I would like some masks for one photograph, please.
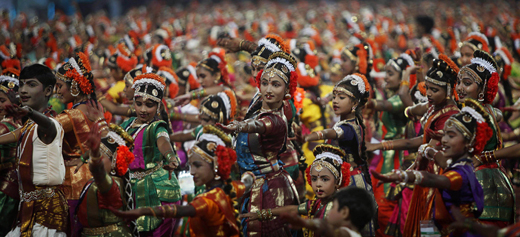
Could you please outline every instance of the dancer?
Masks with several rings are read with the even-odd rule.
[[[234,122],[227,126],[219,124],[226,132],[237,134],[237,160],[241,173],[252,172],[256,177],[255,184],[250,192],[246,193],[242,206],[241,213],[247,213],[256,210],[266,209],[297,204],[299,199],[292,180],[288,173],[283,170],[279,155],[285,148],[288,128],[283,109],[283,101],[291,98],[296,88],[297,78],[295,70],[295,59],[285,52],[276,52],[270,56],[265,68],[256,78],[262,95],[262,108],[255,113],[251,118],[241,122]],[[287,236],[291,235],[287,225],[276,217],[271,220],[262,222],[258,221],[247,222],[246,218],[242,218],[243,232],[245,236]]]
[[[166,169],[171,170],[179,166],[179,161],[174,149],[171,145],[169,139],[166,122],[158,120],[158,116],[165,84],[162,78],[155,74],[141,74],[134,79],[133,88],[135,89],[134,98],[134,104],[138,117],[133,117],[126,121],[121,125],[135,140],[133,151],[135,159],[129,166],[131,171],[130,174],[135,203],[135,208],[158,206],[162,204],[168,204],[177,203],[180,199],[180,190],[177,179],[174,174],[170,174]],[[175,225],[174,219],[163,220],[153,217],[141,217],[136,220],[137,226],[141,236],[171,235]]]
[[[237,181],[231,181],[230,176],[231,166],[236,160],[236,152],[231,148],[231,138],[221,130],[211,125],[206,125],[204,128],[204,133],[200,136],[198,141],[189,152],[189,160],[190,172],[193,176],[196,187],[205,185],[206,189],[204,193],[198,195],[187,206],[171,205],[165,205],[157,207],[153,207],[141,208],[124,212],[111,208],[112,211],[118,216],[130,219],[134,219],[141,216],[151,216],[165,218],[172,218],[189,217],[186,232],[181,234],[181,236],[220,236],[225,237],[229,236],[238,237],[241,230],[235,212],[238,207],[238,200],[243,195],[246,190],[246,186],[242,183]],[[245,174],[243,179],[249,179],[249,188],[253,180],[249,174]]]

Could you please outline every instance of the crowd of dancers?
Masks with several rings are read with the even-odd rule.
[[[421,1],[382,3],[341,2],[337,3],[296,2],[291,5],[269,2],[258,5],[247,3],[190,4],[185,7],[172,7],[158,3],[128,11],[122,18],[110,19],[102,11],[87,16],[58,14],[46,22],[21,14],[11,18],[5,11],[0,20],[0,236],[439,236],[520,236],[515,190],[520,190],[520,144],[520,99],[520,21],[517,2],[467,3]]]

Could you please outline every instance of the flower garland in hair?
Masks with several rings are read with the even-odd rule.
[[[229,74],[227,68],[227,63],[223,57],[223,56],[215,52],[210,52],[212,53],[209,53],[208,57],[218,62],[220,73],[221,71],[221,76],[222,82],[223,80],[225,84],[228,85],[230,84],[229,79]]]
[[[136,89],[136,86],[139,86],[146,83],[154,85],[156,88],[162,91],[164,91],[164,89],[166,85],[163,79],[159,76],[155,74],[151,73],[146,73],[148,74],[142,74],[134,78],[134,82],[132,88]]]
[[[237,158],[236,153],[233,149],[220,145],[216,149],[215,153],[217,157],[218,167],[218,174],[223,180],[227,180],[229,178],[231,170],[232,165],[235,163]]]
[[[298,113],[303,107],[303,101],[305,98],[305,91],[303,88],[297,87],[293,97],[294,101],[294,105]]]
[[[478,65],[483,67],[491,73],[491,77],[487,80],[487,82],[485,86],[485,93],[484,102],[485,104],[489,104],[494,100],[496,95],[498,91],[498,84],[500,80],[497,70],[493,64],[483,58],[478,57],[474,57],[471,61],[472,64],[478,64]],[[484,52],[486,55],[488,54]]]
[[[489,114],[485,110],[480,104],[480,103],[476,101],[468,98],[465,102],[465,107],[461,109],[461,113],[465,113],[469,114],[474,118],[477,123],[477,125],[474,136],[475,137],[474,146],[474,150],[471,155],[479,154],[483,151],[488,141],[493,135],[493,131],[488,124],[490,120],[486,120],[484,117],[485,115],[489,119]]]
[[[511,65],[514,60],[511,54],[507,48],[503,47],[502,47],[498,49],[497,50],[495,53],[500,55],[501,56],[503,61],[504,61],[504,65],[502,74],[502,78],[506,81],[511,73],[512,67]]]
[[[267,39],[272,39],[276,41],[278,45],[276,45],[280,50],[285,52],[286,53],[290,54],[290,50],[289,47],[285,41],[279,36],[275,34],[269,34],[264,38]]]
[[[160,44],[156,44],[153,49],[154,57],[152,57],[152,62],[151,64],[156,67],[171,67],[172,63],[171,53],[169,49],[166,45]],[[170,57],[168,57],[164,58],[161,54],[162,49],[163,51],[164,49],[165,53],[170,54]]]
[[[229,98],[231,107],[230,110],[230,114],[228,114],[229,120],[229,121],[233,120],[237,112],[236,110],[237,108],[237,101],[234,92],[230,90],[225,90],[224,92]]]
[[[90,63],[87,56],[81,52],[78,52],[77,55],[79,56],[80,62],[85,69],[85,74],[83,74],[81,69],[80,67],[74,58],[69,58],[69,63],[72,67],[71,69],[67,70],[67,71],[64,76],[70,78],[76,82],[79,86],[81,91],[85,94],[88,95],[92,93],[93,91],[93,87],[89,80],[86,76],[92,76],[90,71],[91,71]]]
[[[368,61],[367,63],[368,57],[368,53],[363,44],[359,44],[355,46],[358,47],[356,54],[358,57],[358,63],[359,71],[360,73],[365,75],[367,74],[368,66]]]
[[[133,162],[135,158],[133,153],[131,152],[127,146],[121,145],[117,148],[116,164],[116,168],[118,176],[124,176],[128,170],[128,168],[129,164]]]
[[[273,53],[276,52],[281,51],[281,50],[278,46],[271,42],[266,38],[263,38],[258,41],[258,46],[263,46]]]
[[[125,72],[129,72],[130,71],[137,65],[138,61],[137,57],[133,55],[132,54],[130,50],[122,43],[120,43],[117,47],[118,54],[117,55],[116,62],[119,67]]]
[[[482,45],[482,50],[486,51],[487,53],[489,50],[489,46],[488,48],[489,43],[486,36],[483,34],[479,32],[473,32],[469,33],[465,41],[474,40],[479,41]]]

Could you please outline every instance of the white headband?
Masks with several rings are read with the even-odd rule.
[[[177,82],[174,77],[170,72],[162,70],[160,70],[156,73],[159,75],[165,78],[171,83],[177,84]]]
[[[411,66],[415,66],[414,60],[412,58],[409,54],[403,53],[399,56],[402,58],[407,61],[408,65]]]
[[[500,55],[504,61],[505,64],[507,65],[511,65],[511,63],[505,52],[500,48],[495,52],[499,54],[500,54]]]
[[[131,40],[128,35],[125,35],[124,38],[125,43],[126,41],[127,46],[129,49],[129,50],[133,52],[134,50],[135,49],[133,44]]]
[[[283,58],[279,57],[278,57],[271,60],[266,64],[265,68],[267,68],[271,65],[273,64],[280,63],[284,64],[291,72],[294,72],[295,70],[294,66],[287,60]]]
[[[364,94],[366,92],[365,89],[366,86],[364,80],[360,77],[356,75],[348,75],[338,83],[338,84],[344,81],[350,81],[350,84],[354,86],[357,86],[358,90],[361,94]]]
[[[12,82],[17,86],[19,86],[19,81],[15,78],[4,75],[0,75],[0,83],[2,83],[6,81],[8,82]]]
[[[226,146],[222,139],[221,138],[214,134],[208,133],[202,133],[198,138],[197,140],[199,141],[204,140],[216,143],[217,145],[221,145],[225,147]]]
[[[419,90],[417,90],[414,95],[417,100],[421,103],[427,102],[428,100],[429,99],[425,96],[423,96]]]
[[[227,117],[226,119],[230,118],[231,116],[231,104],[230,99],[227,94],[223,92],[219,92],[217,95],[223,100],[224,105],[226,109],[226,113]]]
[[[155,53],[156,58],[160,63],[163,59],[163,57],[161,55],[161,50],[164,49],[168,50],[168,47],[165,45],[160,45],[158,46],[157,47]]]
[[[471,63],[473,64],[477,64],[483,67],[489,71],[491,73],[492,73],[496,72],[496,68],[489,62],[481,58],[480,58],[474,57],[476,58],[471,59]]]
[[[315,159],[315,161],[326,158],[329,158],[338,162],[340,163],[338,164],[342,164],[343,162],[342,158],[338,155],[330,152],[325,152],[318,154]]]
[[[461,113],[463,112],[468,113],[479,123],[484,123],[485,121],[482,115],[480,114],[474,109],[470,107],[467,106],[461,109]]]
[[[221,61],[220,57],[216,56],[217,55],[213,55],[211,56],[210,57],[210,58],[215,60],[215,62],[216,60],[219,65],[221,63]]]
[[[187,65],[189,66],[186,66],[186,68],[190,73],[190,74],[194,76],[195,80],[196,79],[198,78],[196,74],[195,68],[191,65]]]
[[[489,44],[489,43],[486,36],[483,34],[479,32],[473,32],[469,33],[467,37],[475,36],[479,36],[478,37],[483,39],[486,43],[488,46]]]
[[[120,135],[115,132],[111,131],[110,130],[107,134],[107,137],[109,137],[113,139],[118,145],[122,146],[126,146],[126,144],[124,140]]]
[[[276,52],[281,51],[281,50],[278,46],[271,42],[267,39],[265,38],[263,38],[258,41],[258,46],[263,46],[269,50],[273,53]]]
[[[162,91],[164,91],[164,85],[158,81],[154,79],[148,78],[144,78],[139,80],[138,80],[133,84],[132,88],[136,89],[136,86],[141,86],[143,84],[151,84],[155,86],[158,89]]]

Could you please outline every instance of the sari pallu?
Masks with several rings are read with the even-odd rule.
[[[326,203],[321,199],[314,199],[312,200],[308,200],[304,203],[300,204],[298,207],[298,214],[305,216],[310,219],[324,219],[332,208],[334,203],[330,201]],[[319,237],[320,235],[314,233],[314,232],[307,229],[303,229],[303,231],[304,237]]]
[[[177,202],[181,199],[180,188],[176,177],[173,173],[170,180],[170,173],[161,167],[167,162],[160,152],[157,146],[157,135],[166,131],[167,124],[163,121],[156,121],[141,127],[130,127],[136,119],[135,117],[123,122],[122,127],[130,133],[134,138],[134,145],[133,152],[135,159],[129,166],[133,195],[134,193],[135,208],[159,206],[163,204],[169,204]],[[164,220],[149,216],[142,216],[137,219],[136,223],[140,232],[146,232],[156,230]]]

